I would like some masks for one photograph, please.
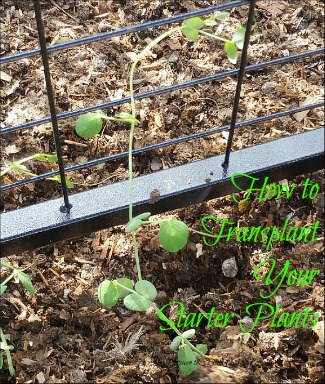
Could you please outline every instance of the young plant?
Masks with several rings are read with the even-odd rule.
[[[25,158],[19,160],[15,162],[10,162],[7,167],[0,172],[0,177],[3,177],[6,184],[11,184],[11,180],[5,175],[13,171],[33,177],[38,175],[34,173],[23,163],[33,160],[44,162],[48,162],[56,165],[58,160],[57,156],[52,154],[38,153]],[[73,181],[66,176],[65,175],[66,184],[68,188],[74,188],[76,185],[79,186],[91,187],[99,185],[103,183],[117,175],[118,174],[113,174],[108,177],[96,183],[89,184],[87,183],[80,183]],[[61,175],[54,175],[56,176],[47,177],[46,180],[57,181],[55,182],[61,183]],[[92,131],[92,123],[90,122],[88,126],[91,133]],[[82,138],[82,129],[79,134]],[[87,118],[87,115],[82,116]],[[92,121],[96,120],[94,117]]]
[[[24,268],[17,268],[13,266],[9,263],[2,261],[0,261],[0,266],[6,267],[14,271],[0,284],[0,296],[6,291],[8,282],[17,276],[20,282],[30,294],[34,294],[34,287],[30,278],[24,271],[31,266]],[[6,356],[9,372],[11,376],[15,376],[15,370],[13,366],[11,355],[10,351],[14,348],[12,345],[8,345],[7,340],[3,331],[0,326],[0,350],[4,351]],[[3,356],[0,351],[0,371],[3,366]]]
[[[136,115],[134,92],[134,77],[136,68],[140,60],[153,48],[163,40],[175,33],[180,33],[194,43],[201,35],[223,42],[226,55],[231,63],[237,63],[238,49],[242,49],[245,35],[245,28],[236,28],[231,40],[211,33],[210,28],[216,26],[217,22],[227,17],[228,12],[222,12],[212,17],[204,19],[196,17],[186,20],[179,26],[173,28],[163,33],[151,42],[138,54],[131,67],[129,77],[131,113],[120,113],[111,118],[100,111],[90,112],[79,117],[76,123],[76,133],[83,138],[89,138],[99,133],[102,129],[103,121],[122,121],[130,124],[128,155],[129,203],[129,221],[126,227],[126,233],[131,233],[138,279],[135,283],[126,277],[121,277],[114,280],[106,280],[101,282],[98,291],[99,302],[106,307],[111,307],[117,304],[119,299],[123,299],[124,304],[128,309],[136,311],[145,311],[151,307],[159,314],[159,309],[154,301],[157,296],[157,290],[152,283],[142,278],[136,233],[143,225],[152,224],[159,224],[160,228],[158,235],[159,241],[163,248],[169,252],[177,252],[186,246],[190,231],[212,237],[216,236],[200,232],[190,228],[183,222],[175,218],[170,218],[163,220],[147,221],[151,214],[147,212],[133,217],[133,161],[132,156],[134,131],[139,122]],[[165,319],[177,335],[171,343],[170,348],[174,351],[178,350],[178,362],[180,371],[187,375],[198,369],[197,360],[200,356],[207,357],[207,346],[203,344],[194,345],[188,340],[195,336],[195,330],[191,329],[181,333],[166,316],[160,312],[160,316]]]
[[[11,376],[15,376],[15,370],[13,366],[12,359],[10,351],[11,350],[15,348],[11,345],[8,345],[7,340],[4,333],[3,332],[1,326],[0,329],[0,370],[2,369],[4,360],[2,355],[1,350],[5,351],[8,366],[9,372]]]
[[[45,161],[53,164],[54,166],[58,160],[57,156],[55,155],[42,153],[38,153],[25,158],[19,160],[15,162],[10,162],[6,168],[0,173],[0,177],[4,177],[8,173],[11,171],[15,171],[21,174],[24,174],[31,177],[38,176],[30,170],[24,163],[32,160],[36,160],[44,162]],[[52,180],[61,183],[61,179],[60,175],[54,175],[56,176],[46,178],[46,180]],[[74,184],[66,176],[66,183],[68,188],[73,188]],[[11,180],[8,178],[4,179],[5,183],[11,183]]]

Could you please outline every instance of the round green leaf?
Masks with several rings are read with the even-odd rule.
[[[126,233],[129,233],[135,231],[139,228],[140,228],[142,224],[142,220],[140,219],[134,218],[130,221],[129,221],[125,229]]]
[[[184,35],[190,40],[195,42],[198,39],[199,33],[197,29],[190,27],[183,26],[185,27],[181,27],[181,30]]]
[[[128,223],[125,230],[126,232],[127,233],[135,231],[139,228],[140,228],[142,224],[142,220],[147,219],[151,214],[150,212],[146,212],[132,218]]]
[[[224,11],[221,12],[214,16],[215,19],[220,20],[224,20],[227,16],[228,18],[229,12],[225,11]]]
[[[129,309],[135,311],[144,311],[148,309],[151,306],[152,302],[141,295],[137,293],[131,293],[131,294],[125,297],[124,300],[124,305]]]
[[[181,341],[181,337],[180,336],[176,336],[173,340],[170,345],[170,349],[174,351],[176,351],[176,350],[178,347]]]
[[[133,281],[127,278],[119,278],[115,280],[115,281],[127,288],[132,289],[133,289]],[[130,291],[118,285],[116,285],[117,290],[118,292],[118,296],[119,298],[123,298],[130,294]]]
[[[149,300],[153,300],[155,299],[157,295],[157,291],[154,285],[150,282],[146,280],[141,280],[143,281],[137,281],[135,285],[135,289],[139,294],[143,296],[147,299]]]
[[[217,22],[215,20],[211,19],[206,19],[205,21],[205,25],[208,26],[213,26],[217,25]]]
[[[182,23],[182,27],[189,27],[197,30],[202,29],[205,25],[205,21],[199,17],[194,17],[186,20]]]
[[[89,112],[79,117],[77,120],[75,129],[77,134],[81,137],[85,139],[90,138],[94,136],[100,132],[102,128],[102,120],[99,113],[93,112]]]
[[[174,219],[170,219],[172,220],[165,221],[161,224],[158,236],[159,236],[159,240],[164,249],[170,252],[177,252],[185,246],[188,240],[189,232],[187,225],[181,221]]]
[[[198,350],[204,354],[206,354],[208,350],[208,348],[206,344],[197,344],[196,347]]]
[[[118,293],[116,286],[112,281],[108,280],[104,280],[99,286],[98,291],[98,296],[99,302],[103,305],[107,307],[111,307],[115,305],[117,302],[119,298]]]
[[[178,354],[178,364],[180,371],[186,375],[189,375],[196,370],[197,370],[198,366],[197,361],[197,356],[187,344],[184,344],[184,345],[180,347]]]
[[[186,339],[188,339],[194,336],[195,334],[195,329],[190,329],[182,333],[182,337]]]
[[[225,44],[225,51],[229,60],[232,64],[236,64],[237,60],[237,48],[235,43],[230,41],[227,41]]]
[[[245,27],[241,27],[237,29],[236,29],[234,33],[233,34],[232,42],[234,42],[239,49],[243,49],[244,41],[245,39],[246,29]]]

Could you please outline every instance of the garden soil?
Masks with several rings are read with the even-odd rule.
[[[287,217],[294,226],[321,224],[312,242],[286,241],[275,243],[267,250],[264,243],[223,241],[213,246],[205,245],[201,235],[191,233],[186,248],[175,254],[165,252],[157,242],[158,226],[145,227],[138,234],[143,277],[152,282],[158,290],[157,305],[161,307],[171,302],[182,302],[187,313],[208,314],[213,307],[218,314],[234,313],[226,326],[210,327],[203,320],[196,329],[195,342],[207,344],[209,359],[200,359],[198,371],[188,377],[179,373],[176,354],[168,346],[176,334],[158,329],[167,325],[152,311],[131,313],[120,301],[114,308],[104,308],[98,304],[97,289],[101,281],[125,276],[137,280],[131,239],[123,226],[107,228],[80,238],[53,244],[37,250],[8,256],[4,260],[20,267],[32,266],[26,270],[35,285],[35,294],[30,296],[16,280],[10,282],[6,293],[1,296],[0,325],[11,345],[16,377],[9,377],[6,361],[0,373],[0,383],[197,383],[322,383],[324,375],[324,274],[323,270],[324,234],[324,173],[320,171],[280,182],[296,188],[292,196],[260,201],[256,192],[243,204],[237,204],[231,195],[158,216],[162,218],[174,215],[196,230],[202,231],[201,219],[207,215],[228,219],[237,226],[281,226]],[[168,27],[164,26],[52,53],[50,65],[58,112],[64,112],[128,96],[128,73],[133,59],[149,42]],[[141,123],[135,132],[135,148],[229,124],[236,80],[229,78],[137,101],[137,110]],[[214,5],[222,1],[188,0],[90,1],[82,0],[54,1],[41,1],[48,45],[54,44]],[[248,60],[252,64],[322,47],[324,5],[319,0],[275,1],[258,1]],[[321,55],[248,73],[245,77],[238,117],[239,121],[322,100],[324,63]],[[219,42],[201,37],[195,44],[176,34],[153,50],[141,63],[135,79],[135,89],[138,93],[236,68],[227,59]],[[1,67],[1,129],[49,115],[41,59],[35,55]],[[278,273],[289,259],[290,269],[321,271],[309,285],[289,285],[286,279],[267,303],[288,313],[321,313],[316,327],[273,326],[271,318],[259,321],[250,334],[241,332],[240,325],[250,327],[257,312],[247,313],[248,305],[263,301],[259,294],[270,295],[277,285],[265,286],[265,281],[256,279],[253,271],[261,261],[270,258],[277,260],[274,273]],[[123,123],[110,123],[95,138],[83,140],[74,133],[75,118],[59,121],[65,165],[72,165],[127,150],[129,126]],[[205,138],[153,151],[134,159],[134,175],[138,176],[224,153],[227,139],[227,131]],[[39,47],[32,1],[1,1],[1,55],[8,55]],[[233,150],[321,127],[324,119],[323,109],[313,110],[236,130]],[[53,153],[55,149],[50,124],[43,124],[2,137],[2,166],[36,153]],[[8,211],[60,196],[60,184],[44,180],[1,193],[1,211]],[[76,184],[71,193],[81,192],[102,181],[110,183],[127,178],[127,158],[70,173],[69,178]],[[235,28],[246,24],[247,5],[232,10],[228,18],[218,25],[218,32],[228,37]],[[308,178],[320,188],[316,199],[302,198],[303,185]],[[24,164],[35,174],[47,172],[54,166],[35,161]],[[8,185],[27,176],[11,170],[1,180]],[[239,271],[230,276],[223,267],[224,261],[233,258]],[[165,314],[177,323],[179,306],[166,307]],[[110,114],[129,111],[128,104],[105,111]],[[11,273],[5,268],[1,268],[1,282]],[[210,229],[216,233],[219,227],[216,222],[210,222]],[[260,272],[267,273],[271,267],[265,264]],[[244,198],[245,192],[236,194],[238,200]]]

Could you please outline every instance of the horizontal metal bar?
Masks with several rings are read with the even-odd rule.
[[[205,77],[203,77],[175,85],[165,87],[135,95],[135,100],[140,100],[144,98],[150,97],[201,84],[212,81],[217,81],[227,77],[238,75],[238,69],[228,71]],[[245,72],[250,72],[266,68],[266,67],[286,63],[300,59],[323,53],[323,48],[313,50],[275,59],[265,62],[250,65],[246,67]],[[84,108],[73,111],[65,112],[57,115],[58,120],[66,119],[96,110],[112,107],[130,102],[130,97],[114,100]],[[4,135],[19,130],[31,128],[51,121],[51,117],[47,117],[10,127],[0,129],[0,135]]]
[[[136,149],[131,152],[135,155],[140,154],[161,148],[172,145],[176,145],[184,142],[209,136],[228,129],[229,125],[211,129],[201,132],[161,142]],[[296,107],[288,110],[277,112],[276,113],[236,123],[235,128],[241,128],[250,125],[255,125],[262,122],[282,117],[299,112],[324,106],[322,101],[313,104]],[[125,151],[120,153],[103,157],[85,162],[86,163],[76,164],[65,168],[66,173],[87,168],[93,166],[112,161],[128,157],[128,152]],[[52,171],[46,173],[22,180],[17,181],[10,184],[0,186],[0,191],[10,190],[10,189],[48,178],[59,174],[59,171]]]
[[[101,40],[118,36],[129,33],[137,32],[151,28],[160,26],[184,20],[191,17],[200,16],[222,10],[229,9],[249,3],[249,0],[238,0],[199,10],[193,11],[178,15],[141,24],[112,31],[90,36],[67,42],[61,43],[48,47],[48,52],[52,52],[69,48],[91,43],[100,41]],[[6,63],[40,54],[40,48],[0,58],[0,64]]]
[[[134,179],[134,215],[147,211],[156,214],[195,204],[232,193],[237,192],[230,180],[231,174],[240,172],[262,178],[268,176],[270,182],[292,177],[302,174],[315,171],[324,167],[324,128],[322,128],[269,142],[233,152],[230,158],[230,162],[226,175],[222,165],[225,155],[220,155],[203,160],[138,177]],[[2,256],[36,248],[59,241],[76,237],[109,227],[126,223],[128,219],[128,207],[129,189],[128,180],[116,183],[73,195],[70,198],[73,206],[69,214],[60,212],[59,208],[62,203],[62,199],[57,199],[1,214],[1,245],[0,250]],[[157,188],[160,192],[160,198],[155,204],[150,204],[150,193]],[[243,188],[248,188],[249,181],[244,178],[238,178],[237,183]]]

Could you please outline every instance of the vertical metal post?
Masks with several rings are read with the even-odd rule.
[[[51,78],[46,41],[43,22],[42,19],[42,14],[40,0],[34,0],[34,6],[37,25],[40,46],[44,70],[45,79],[49,105],[50,109],[53,132],[58,160],[59,170],[62,188],[62,192],[64,200],[64,206],[60,207],[61,212],[65,212],[69,213],[70,209],[72,206],[69,202],[67,183],[66,184],[65,174],[60,137],[60,133],[59,133],[57,116]]]
[[[241,60],[236,89],[231,119],[229,130],[229,134],[227,144],[225,159],[222,165],[225,171],[227,171],[231,149],[234,133],[236,121],[239,105],[240,98],[240,94],[246,67],[247,57],[247,53],[251,31],[252,26],[254,18],[254,12],[255,8],[256,0],[251,0],[249,6],[248,17],[246,25],[246,30],[244,44],[241,57]]]

